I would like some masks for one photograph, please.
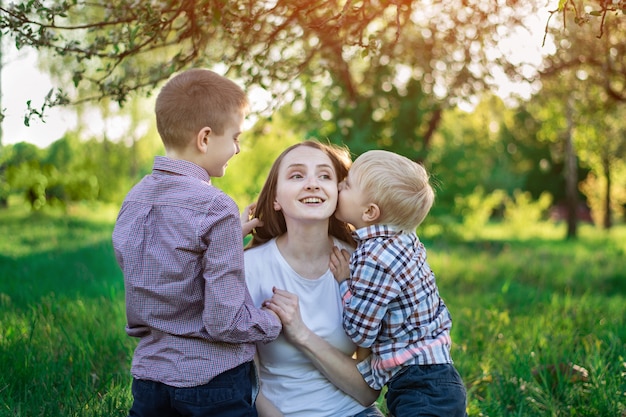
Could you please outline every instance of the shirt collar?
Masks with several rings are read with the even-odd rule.
[[[155,156],[154,165],[153,169],[174,174],[193,177],[210,184],[210,177],[206,170],[192,162],[185,160],[173,159],[163,156]]]
[[[364,240],[373,238],[382,237],[388,237],[397,235],[403,233],[398,227],[390,225],[384,224],[376,224],[357,229],[358,230],[353,231],[353,236],[356,241]]]

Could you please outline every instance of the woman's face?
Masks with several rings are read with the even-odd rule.
[[[333,215],[337,205],[338,189],[338,179],[331,160],[323,151],[306,146],[299,146],[286,154],[280,164],[278,172],[278,177],[274,209],[282,211],[286,221],[294,220],[301,221],[311,221],[326,220]]]

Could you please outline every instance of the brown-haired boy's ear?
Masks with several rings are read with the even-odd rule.
[[[367,223],[372,223],[377,221],[380,217],[381,213],[380,209],[378,205],[374,203],[369,203],[366,210],[363,212],[362,216],[362,220]]]
[[[209,136],[211,133],[211,128],[209,127],[203,127],[198,133],[196,139],[196,146],[199,151],[205,154],[208,150]]]

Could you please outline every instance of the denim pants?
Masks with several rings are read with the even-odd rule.
[[[353,416],[351,417],[384,417],[384,416],[380,410],[374,405],[373,405],[368,408]]]
[[[195,417],[257,417],[254,392],[258,392],[257,388],[256,373],[253,362],[247,362],[217,376],[208,383],[200,386],[179,388],[153,381],[134,379],[132,383],[133,404],[129,413],[129,417],[178,417],[182,416]]]
[[[386,403],[391,416],[396,417],[416,417],[420,416],[439,417],[466,417],[466,390],[459,374],[452,364],[439,364],[437,365],[411,365],[393,377],[387,384]]]

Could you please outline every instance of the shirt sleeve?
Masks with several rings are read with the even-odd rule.
[[[207,249],[204,255],[204,274],[205,297],[203,323],[211,340],[231,343],[254,342],[269,342],[277,337],[281,329],[280,321],[269,312],[255,307],[245,282],[245,276],[242,232],[238,209],[231,199],[217,199],[209,216],[210,226],[206,235]]]
[[[355,344],[368,348],[377,340],[383,320],[387,312],[390,301],[397,297],[400,290],[391,273],[387,267],[375,261],[370,257],[366,256],[354,260],[351,270],[351,275],[349,287],[342,295],[344,302],[343,322],[345,331]]]

